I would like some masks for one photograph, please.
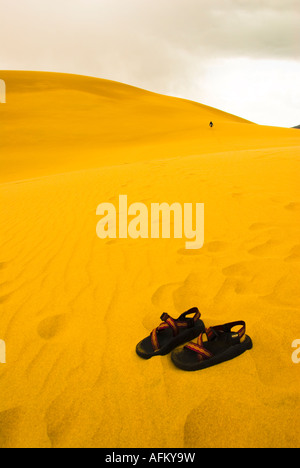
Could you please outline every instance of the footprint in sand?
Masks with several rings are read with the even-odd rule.
[[[228,245],[224,242],[220,241],[213,241],[206,244],[204,244],[204,250],[205,248],[208,252],[212,252],[217,253],[226,250],[227,246]]]
[[[211,241],[213,242],[205,243],[202,249],[186,250],[188,249],[178,249],[177,254],[187,257],[194,257],[199,256],[206,252],[213,253],[220,253],[227,249],[227,245],[225,242],[219,241]]]
[[[178,283],[172,283],[160,286],[152,296],[152,301],[153,305],[163,308],[166,307],[166,304],[172,304],[173,302],[173,296],[174,292],[178,286]]]
[[[5,295],[1,297],[0,298],[0,304],[3,304],[4,303],[10,298],[11,294],[7,294],[9,295]]]
[[[62,315],[58,315],[51,317],[49,317],[41,321],[39,325],[37,330],[40,337],[46,340],[49,340],[53,338],[65,328],[66,322],[66,314],[60,314]]]
[[[289,256],[284,260],[287,262],[295,262],[300,261],[300,245],[295,245],[290,252]]]
[[[268,241],[249,250],[248,252],[252,255],[262,257],[267,257],[274,254],[278,253],[276,251],[279,243],[272,240],[268,240]]]
[[[148,330],[152,330],[159,319],[159,316],[164,312],[168,312],[172,316],[172,310],[174,310],[174,305],[173,296],[174,292],[178,286],[178,284],[166,284],[161,286],[153,293],[152,298],[152,302],[153,306],[145,308],[145,314],[143,314],[143,326]]]
[[[300,203],[294,202],[293,202],[289,203],[289,204],[285,206],[285,210],[286,209],[290,211],[300,211]]]
[[[239,199],[243,197],[244,195],[243,193],[237,192],[236,193],[232,193],[232,198],[237,199]]]
[[[180,249],[176,252],[180,255],[187,256],[196,256],[201,255],[202,251],[202,249],[194,249],[192,250]]]
[[[16,407],[0,412],[0,448],[4,448],[8,446],[14,438],[19,428],[19,424],[21,419],[24,414],[24,410],[20,407]]]
[[[244,276],[248,276],[250,275],[249,270],[247,267],[247,263],[246,262],[243,262],[239,263],[233,264],[223,269],[222,272],[225,276],[234,277]]]
[[[274,288],[272,293],[262,298],[266,300],[270,303],[276,305],[276,307],[281,306],[286,306],[298,309],[300,305],[299,292],[299,281],[297,276],[294,272],[282,277],[276,284]]]
[[[0,304],[2,304],[4,303],[10,298],[11,294],[7,294],[7,295],[0,296]],[[0,262],[0,270],[2,270],[6,268],[7,267],[7,263],[5,262]],[[5,288],[3,287],[9,283],[7,282],[2,282],[4,283],[0,283],[0,290],[3,289]]]
[[[246,289],[246,282],[237,277],[227,277],[220,288],[216,293],[213,299],[215,305],[219,304],[220,305],[233,300],[231,299],[237,295],[245,294]]]
[[[251,231],[254,231],[263,230],[268,228],[272,226],[266,223],[255,223],[253,224],[249,227],[250,232]]]

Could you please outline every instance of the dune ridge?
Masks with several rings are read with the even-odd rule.
[[[292,362],[292,342],[300,337],[299,298],[299,224],[300,206],[299,181],[299,136],[296,130],[262,127],[188,101],[160,96],[120,84],[92,78],[28,72],[1,72],[0,77],[7,82],[7,104],[0,107],[0,121],[4,136],[1,140],[1,181],[0,338],[6,342],[7,364],[0,366],[0,447],[148,447],[152,448],[241,447],[298,447],[300,443],[299,414],[299,367]],[[253,350],[233,361],[203,372],[187,373],[174,368],[168,355],[145,362],[135,354],[135,344],[157,326],[162,312],[175,316],[197,305],[207,326],[244,319],[254,343]],[[102,202],[116,203],[120,194],[127,194],[129,202],[205,203],[205,244],[202,250],[186,251],[183,239],[98,239],[96,235],[96,206]],[[215,126],[212,130],[207,126],[213,115]]]
[[[259,149],[271,146],[293,146],[299,142],[297,133],[293,130],[258,126],[236,116],[190,101],[160,95],[119,83],[99,79],[70,75],[35,72],[17,72],[1,71],[1,77],[6,83],[8,100],[7,104],[1,106],[0,125],[4,129],[0,144],[1,182],[12,181],[47,175],[120,164],[151,160],[157,158],[168,158],[246,149]],[[210,129],[208,125],[212,119],[216,127]]]

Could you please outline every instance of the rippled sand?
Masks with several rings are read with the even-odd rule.
[[[109,81],[55,74],[0,72],[7,85],[7,104],[0,106],[0,122],[3,133],[0,144],[1,181],[0,338],[6,342],[7,363],[0,366],[0,447],[175,447],[295,447],[300,445],[299,411],[300,407],[300,366],[292,362],[292,342],[300,337],[299,295],[300,255],[299,131],[258,126],[228,114],[186,101],[157,95]],[[194,305],[198,307],[207,326],[244,319],[255,348],[235,360],[200,372],[188,373],[175,368],[168,355],[144,361],[135,354],[135,344],[160,323],[159,317],[164,310],[175,317]],[[96,207],[103,202],[118,203],[119,194],[127,194],[129,202],[205,203],[205,244],[201,250],[186,251],[184,239],[99,239],[96,235]],[[211,119],[216,124],[212,130],[207,126]]]

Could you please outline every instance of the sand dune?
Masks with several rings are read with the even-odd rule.
[[[3,71],[0,76],[6,83],[8,91],[7,104],[1,107],[0,124],[4,131],[1,141],[1,181],[10,181],[103,166],[139,162],[217,152],[267,148],[299,145],[299,136],[294,130],[276,129],[254,125],[245,125],[246,121],[237,117],[197,103],[159,95],[121,84],[98,79],[68,75]],[[212,119],[215,126],[212,131],[208,125]]]
[[[0,106],[1,143],[0,336],[6,343],[7,363],[0,366],[0,447],[249,447],[295,447],[300,445],[298,417],[300,406],[300,367],[292,362],[292,342],[300,337],[299,296],[300,260],[299,241],[300,227],[299,158],[300,138],[297,130],[258,126],[232,115],[191,102],[158,95],[117,83],[85,77],[25,72],[0,72],[7,85],[7,104]],[[157,326],[163,310],[175,316],[197,305],[207,326],[244,319],[254,343],[254,349],[235,360],[202,372],[186,373],[175,368],[168,356],[145,362],[135,354],[135,344]],[[116,203],[120,194],[127,194],[130,202],[205,203],[205,244],[201,250],[187,251],[183,239],[99,239],[96,235],[96,206],[102,202]],[[207,127],[210,120],[215,121],[214,129]]]

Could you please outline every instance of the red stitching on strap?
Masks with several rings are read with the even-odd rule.
[[[178,328],[176,324],[175,320],[170,317],[167,317],[169,318],[165,321],[169,324],[173,331],[174,336],[177,336],[179,332]]]
[[[213,354],[205,348],[198,342],[198,344],[191,342],[184,347],[191,350],[195,352],[200,355],[203,359],[208,359],[214,356],[213,355]],[[201,340],[197,340],[202,342],[202,338],[201,336]],[[203,334],[199,335],[202,336],[202,335]]]
[[[168,328],[171,328],[173,332],[173,336],[177,336],[179,333],[179,329],[182,328],[186,328],[188,325],[187,321],[181,321],[178,319],[176,320],[171,317],[167,314],[166,313],[161,316],[161,320],[164,320],[157,328],[152,331],[150,336],[153,349],[155,352],[159,350],[158,333],[159,332]],[[193,318],[195,324],[198,319],[199,319],[201,315],[199,311],[196,312]]]
[[[203,335],[206,334],[209,341],[212,338],[216,331],[226,332],[230,332],[233,327],[238,325],[242,325],[242,327],[237,333],[241,339],[245,335],[246,331],[246,323],[242,321],[233,322],[223,325],[216,326],[206,329],[205,333],[201,333],[198,338],[197,343],[191,342],[184,347],[188,349],[195,352],[200,355],[204,359],[210,359],[214,355],[203,346]]]

